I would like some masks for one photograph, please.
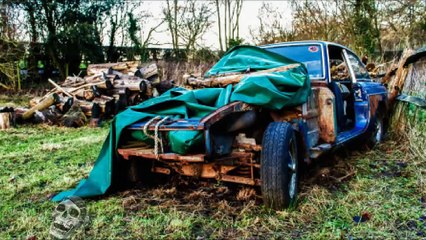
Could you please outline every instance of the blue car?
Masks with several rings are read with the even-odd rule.
[[[280,110],[270,110],[260,109],[240,101],[231,102],[200,119],[184,119],[164,124],[159,128],[150,122],[140,122],[127,127],[128,131],[152,130],[164,134],[171,131],[197,130],[203,132],[203,143],[196,152],[189,154],[179,154],[171,152],[155,152],[151,149],[133,147],[123,147],[118,149],[118,153],[122,158],[130,160],[140,159],[149,160],[140,162],[150,162],[148,169],[151,174],[166,174],[177,173],[182,175],[248,185],[260,186],[265,206],[275,209],[281,209],[294,205],[297,199],[298,171],[299,164],[304,162],[308,163],[325,153],[356,139],[360,140],[372,146],[382,141],[387,125],[387,101],[388,95],[386,87],[372,80],[360,58],[349,49],[339,44],[321,41],[302,41],[298,42],[289,42],[260,46],[265,49],[305,65],[309,76],[312,91],[304,104],[294,107],[285,107]],[[132,161],[136,166],[139,161]]]

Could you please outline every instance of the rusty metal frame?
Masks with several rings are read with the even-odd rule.
[[[219,108],[207,116],[201,119],[199,126],[203,126],[205,128],[203,129],[208,129],[210,126],[219,121],[231,113],[236,112],[240,112],[252,110],[255,109],[251,105],[244,103],[240,101],[236,101],[224,106]]]
[[[256,186],[260,186],[260,179],[258,173],[261,165],[253,160],[261,148],[257,145],[250,147],[243,145],[235,147],[243,151],[236,151],[227,156],[217,159],[213,162],[206,162],[204,154],[186,155],[181,155],[173,153],[169,153],[159,154],[159,158],[157,159],[152,149],[136,148],[126,148],[118,149],[118,153],[126,160],[137,161],[151,160],[155,163],[150,171],[168,175],[173,171],[182,175],[200,178],[213,179],[220,181],[237,183]],[[243,173],[238,173],[238,170],[243,168],[245,169]],[[245,152],[245,150],[251,151],[253,152]]]

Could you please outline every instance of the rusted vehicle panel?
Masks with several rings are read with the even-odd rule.
[[[299,106],[272,111],[240,102],[233,102],[218,109],[202,119],[181,119],[176,121],[157,119],[153,121],[137,123],[129,127],[127,131],[140,131],[144,130],[158,131],[160,136],[172,131],[202,131],[204,140],[203,145],[193,153],[185,155],[165,152],[159,152],[154,149],[129,143],[118,150],[118,154],[128,161],[150,161],[152,172],[163,174],[177,173],[182,175],[256,186],[261,186],[265,204],[273,208],[281,208],[293,205],[297,195],[298,164],[302,161],[309,162],[324,153],[360,137],[376,143],[380,141],[385,129],[385,116],[387,96],[386,87],[372,81],[366,72],[365,67],[354,53],[345,47],[337,44],[319,41],[285,43],[263,46],[264,49],[278,53],[306,65],[311,80],[312,92],[307,102]],[[305,50],[316,55],[312,59],[306,58]],[[161,145],[167,148],[166,138],[162,136]]]

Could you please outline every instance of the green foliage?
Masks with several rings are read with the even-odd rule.
[[[365,51],[369,54],[373,54],[377,49],[380,39],[380,34],[379,29],[375,28],[374,23],[374,18],[377,17],[376,1],[374,0],[356,0],[353,9],[353,15],[351,16],[353,23],[355,43],[356,48],[360,49],[360,52]]]
[[[149,58],[149,53],[146,48],[142,45],[138,36],[137,37],[137,33],[141,30],[139,26],[138,25],[138,21],[134,17],[134,16],[130,11],[128,14],[128,29],[129,37],[133,45],[134,53],[134,55],[139,55],[141,60],[141,61],[145,61]],[[129,57],[133,58],[132,56]]]
[[[211,50],[207,48],[202,48],[200,49],[195,51],[193,58],[194,62],[199,64],[204,63],[214,62],[218,60],[219,60],[219,58],[217,54]]]
[[[22,45],[17,43],[16,41],[7,39],[7,37],[0,34],[0,49],[1,47],[0,56],[0,89],[17,89],[18,85],[17,83],[18,79],[18,62],[24,55],[24,50]]]
[[[232,38],[228,40],[228,43],[229,49],[235,46],[242,45],[244,43],[244,39],[240,38]]]
[[[75,74],[79,72],[78,66],[83,56],[88,60],[92,62],[103,62],[104,58],[99,30],[97,25],[103,15],[108,13],[110,9],[122,0],[93,1],[87,0],[78,1],[70,0],[59,1],[49,0],[32,0],[30,1],[11,1],[10,6],[18,11],[21,9],[25,12],[28,23],[30,42],[34,45],[38,42],[42,41],[44,50],[31,47],[29,53],[29,69],[36,69],[36,63],[40,55],[47,55],[51,61],[47,61],[48,65],[52,65],[60,70],[61,74],[65,75],[65,65],[68,64],[70,72]]]
[[[259,44],[271,43],[300,40],[322,40],[336,42],[349,47],[354,50],[360,55],[368,54],[374,58],[380,58],[384,51],[392,51],[420,47],[426,43],[426,2],[418,0],[385,1],[381,0],[354,0],[350,1],[340,0],[331,1],[327,0],[310,1],[306,0],[291,0],[292,14],[292,27],[285,26],[285,12],[269,4],[263,4],[258,13],[259,29],[251,30],[252,38]]]

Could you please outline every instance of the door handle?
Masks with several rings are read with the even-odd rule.
[[[355,100],[358,101],[362,101],[362,90],[360,89],[356,89],[355,92]]]

